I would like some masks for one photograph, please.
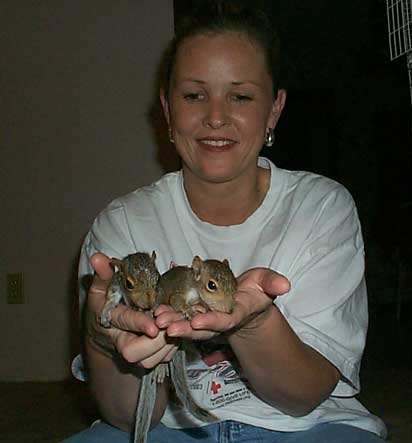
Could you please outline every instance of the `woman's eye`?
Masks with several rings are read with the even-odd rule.
[[[184,95],[184,99],[188,101],[197,101],[203,99],[203,94],[199,93],[189,93]]]
[[[233,100],[237,102],[246,102],[251,100],[251,97],[247,95],[241,94],[234,94],[233,96]]]
[[[213,280],[209,280],[207,284],[207,289],[211,291],[216,291],[217,289],[217,285]]]
[[[128,277],[125,281],[126,288],[129,290],[133,290],[134,288],[134,283],[135,282],[131,281]]]

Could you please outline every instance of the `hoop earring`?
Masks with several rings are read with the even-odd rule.
[[[273,145],[275,138],[274,129],[272,128],[268,128],[268,131],[267,131],[264,144],[268,147],[270,147]]]
[[[175,141],[173,137],[173,134],[172,129],[170,126],[168,129],[169,140],[171,144],[172,142],[172,144],[176,142]]]

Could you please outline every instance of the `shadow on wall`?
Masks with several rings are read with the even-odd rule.
[[[78,270],[81,244],[79,245],[79,252],[76,256],[72,258],[70,269],[66,284],[67,299],[67,306],[66,311],[69,318],[69,347],[70,357],[73,358],[79,353],[81,348],[80,331],[80,327],[81,323],[80,319],[79,300]],[[91,283],[90,279],[89,285]]]
[[[173,144],[169,142],[168,127],[163,111],[159,95],[164,73],[165,65],[167,58],[168,48],[166,48],[160,58],[156,72],[156,76],[153,82],[152,98],[146,114],[147,119],[155,145],[156,151],[156,160],[160,165],[164,173],[175,171],[181,168],[180,158],[177,154]],[[80,243],[77,256],[72,259],[71,271],[67,282],[66,289],[68,295],[67,308],[69,319],[70,329],[69,333],[70,341],[70,354],[73,358],[78,354],[81,349],[82,345],[80,338],[80,333],[83,321],[80,317],[79,300],[79,292],[78,269],[81,245]],[[92,275],[86,277],[80,284],[84,286],[87,291],[90,286],[92,281]]]
[[[147,115],[148,121],[152,131],[152,136],[155,141],[157,152],[156,158],[165,173],[180,169],[181,165],[179,156],[177,154],[173,144],[169,141],[168,126],[165,118],[160,100],[160,91],[164,83],[166,66],[168,61],[169,47],[167,47],[163,52],[157,67],[156,76],[153,85],[152,101]]]

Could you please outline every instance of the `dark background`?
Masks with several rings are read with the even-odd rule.
[[[382,0],[363,0],[359,2],[333,2],[322,0],[307,2],[288,0],[267,1],[252,0],[240,2],[263,8],[269,14],[278,30],[282,41],[284,72],[283,84],[288,92],[287,104],[276,130],[275,144],[269,149],[265,147],[261,154],[269,157],[281,168],[307,170],[331,177],[346,186],[354,197],[362,224],[367,256],[367,273],[371,305],[396,300],[400,257],[407,257],[409,266],[412,221],[411,208],[407,203],[412,201],[412,159],[411,104],[405,55],[390,62],[387,23],[386,2]],[[175,23],[195,6],[204,0],[174,0]],[[405,274],[402,279],[410,280],[410,266]],[[408,286],[412,281],[402,281],[402,286]]]
[[[145,69],[153,65],[152,52],[157,54],[169,38],[171,11],[154,11],[152,0],[131,0],[124,2],[88,0],[73,8],[72,2],[2,0],[0,4],[0,79],[1,95],[0,144],[0,187],[5,197],[2,201],[2,272],[25,272],[27,304],[3,307],[3,375],[17,383],[0,382],[0,425],[2,440],[12,443],[25,441],[54,443],[90,425],[98,416],[85,385],[70,378],[66,381],[50,382],[69,368],[68,333],[77,354],[77,312],[72,301],[75,276],[66,287],[67,270],[83,230],[88,228],[94,216],[109,200],[149,181],[157,171],[140,167],[137,175],[130,160],[138,152],[138,165],[154,165],[150,150],[141,148],[146,136],[144,121],[153,119],[142,113],[142,104],[151,98],[151,88],[143,86],[154,77]],[[411,111],[405,57],[390,63],[384,0],[341,1],[253,0],[252,4],[266,6],[281,33],[286,58],[288,102],[276,132],[276,144],[264,153],[282,167],[315,171],[339,180],[350,190],[358,206],[366,243],[367,274],[371,311],[368,342],[361,370],[361,402],[388,425],[390,443],[412,443],[412,332],[410,324],[412,309],[406,289],[412,287],[409,248],[411,219],[400,204],[411,200]],[[174,162],[166,131],[157,130],[159,146],[165,145],[160,161]],[[179,0],[174,5],[177,19],[195,2]],[[139,27],[154,16],[158,28]],[[47,382],[20,382],[22,375]],[[162,115],[152,129],[165,124]]]

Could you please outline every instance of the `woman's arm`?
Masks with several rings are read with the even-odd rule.
[[[285,413],[294,416],[302,416],[308,414],[330,395],[337,383],[340,376],[339,372],[331,363],[315,350],[301,341],[291,328],[277,307],[273,304],[241,328],[230,334],[228,340],[239,361],[243,373],[251,385],[253,390],[258,397]],[[253,278],[253,275],[245,275],[246,278]]]
[[[159,331],[151,318],[144,314],[130,309],[125,306],[118,306],[112,313],[112,328],[107,329],[100,326],[98,317],[105,302],[106,292],[112,273],[107,257],[101,254],[96,254],[91,261],[96,274],[89,292],[86,308],[85,319],[85,353],[90,389],[104,420],[125,431],[132,431],[134,424],[136,407],[140,383],[145,368],[150,368],[162,361],[169,361],[173,354],[175,347],[165,342],[165,332]],[[157,423],[162,416],[168,400],[167,395],[167,383],[163,383],[159,387],[154,413],[152,419],[152,425]]]
[[[290,327],[278,308],[273,305],[273,298],[289,291],[289,283],[286,278],[269,269],[259,268],[248,271],[240,277],[234,312],[230,315],[217,312],[210,312],[195,316],[190,323],[182,320],[168,312],[161,312],[156,321],[163,326],[168,326],[168,335],[199,339],[207,339],[221,332],[226,332],[229,342],[239,361],[243,372],[256,395],[266,402],[287,414],[294,416],[307,415],[331,394],[339,379],[339,371],[319,353],[302,342]]]

